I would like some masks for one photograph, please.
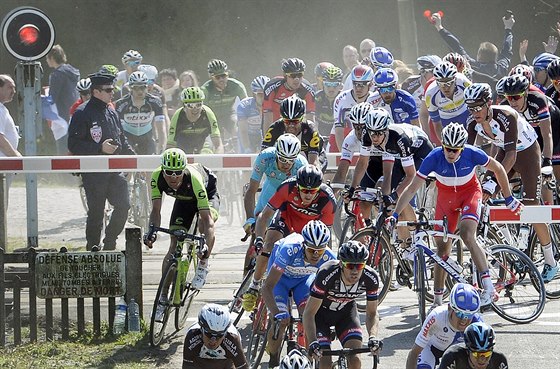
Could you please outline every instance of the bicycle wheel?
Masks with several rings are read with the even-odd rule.
[[[494,245],[487,253],[489,261],[490,273],[491,278],[499,297],[497,301],[492,303],[492,306],[498,315],[507,320],[516,323],[528,323],[538,318],[544,309],[545,299],[545,285],[539,272],[527,255],[517,249],[507,245]]]
[[[243,294],[248,290],[251,283],[254,272],[254,268],[249,270],[243,279],[238,289],[234,293],[232,301],[228,304],[229,310],[233,318],[232,323],[235,327],[245,312],[242,305]]]
[[[257,369],[262,359],[266,347],[268,327],[268,311],[264,302],[261,297],[258,302],[257,307],[255,311],[251,335],[247,347],[246,356],[250,369]]]
[[[422,248],[418,248],[417,251],[414,264],[414,268],[415,282],[414,287],[417,294],[418,300],[419,315],[420,323],[422,324],[426,317],[426,292],[428,288],[426,280],[427,279],[426,262],[424,252]]]
[[[150,320],[150,342],[151,346],[156,347],[160,344],[164,337],[168,320],[175,308],[171,305],[172,297],[172,287],[173,283],[176,279],[177,273],[177,262],[173,261],[168,267],[162,277],[154,300],[154,303]],[[160,301],[165,302],[165,309],[162,321],[156,321],[156,312]]]
[[[194,289],[191,287],[191,283],[194,277],[197,265],[197,261],[196,256],[193,256],[193,254],[189,254],[188,261],[186,261],[188,264],[188,268],[186,272],[186,278],[181,281],[175,281],[182,284],[180,289],[181,293],[181,301],[180,305],[176,307],[175,322],[175,327],[177,331],[181,330],[185,325],[186,321],[188,317],[188,313],[194,298],[199,292],[199,290]]]
[[[538,271],[544,269],[544,256],[541,245],[536,234],[533,234],[527,253],[533,262]],[[560,224],[550,224],[549,227],[552,240],[552,245],[554,258],[558,264],[560,257],[560,253],[558,246],[560,239]],[[550,299],[556,299],[560,298],[560,274],[556,274],[555,278],[545,284],[546,292],[546,297]]]

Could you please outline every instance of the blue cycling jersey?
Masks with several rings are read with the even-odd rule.
[[[276,148],[270,147],[265,149],[256,157],[251,175],[251,179],[260,182],[264,174],[266,176],[262,186],[262,190],[255,208],[255,217],[259,214],[266,205],[281,183],[285,180],[296,175],[299,168],[308,164],[307,159],[301,154],[298,155],[289,173],[284,173],[278,169],[276,158]]]
[[[394,91],[396,95],[394,100],[390,104],[386,104],[381,98],[378,104],[373,105],[377,107],[382,107],[388,110],[392,115],[393,119],[395,123],[406,123],[410,124],[413,119],[418,119],[419,115],[415,100],[413,96],[409,92],[402,90],[398,89]]]
[[[270,257],[268,265],[268,270],[273,267],[283,270],[282,278],[306,278],[315,273],[326,262],[330,260],[336,260],[336,256],[333,251],[327,248],[322,257],[316,265],[312,265],[304,260],[305,252],[304,241],[303,236],[297,233],[293,233],[288,236],[276,242]]]

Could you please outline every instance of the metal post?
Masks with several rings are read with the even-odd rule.
[[[140,316],[142,319],[143,315],[142,270],[142,253],[141,228],[137,227],[128,227],[125,231],[126,275],[126,296],[129,302],[132,297],[138,303]]]
[[[407,64],[415,64],[418,56],[418,45],[417,28],[414,11],[414,0],[398,0],[397,5],[398,5],[399,29],[401,49],[401,59]]]
[[[23,124],[24,128],[25,156],[33,156],[37,154],[36,141],[37,137],[36,132],[36,127],[42,123],[41,103],[40,99],[41,87],[42,68],[40,62],[25,62],[19,61],[16,66],[16,86],[18,102],[18,121]],[[26,174],[27,226],[27,247],[38,247],[38,221],[37,198],[37,174]]]
[[[7,191],[5,174],[0,172],[0,247],[7,249],[7,204],[8,206],[7,197]]]

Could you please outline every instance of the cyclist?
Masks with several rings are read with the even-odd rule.
[[[362,65],[368,66],[372,68],[372,73],[374,73],[380,68],[391,68],[394,62],[394,58],[391,52],[387,49],[383,47],[376,47],[374,46],[369,53],[361,62]],[[345,81],[344,85],[343,90],[347,90],[351,89],[354,80],[349,76]],[[372,85],[369,86],[372,91],[376,88]]]
[[[91,97],[91,80],[88,78],[84,78],[77,82],[76,88],[80,96],[76,102],[71,106],[69,111],[71,117],[78,107],[83,103],[88,102]]]
[[[513,170],[520,174],[523,184],[524,196],[523,203],[527,205],[538,205],[540,201],[541,175],[540,171],[541,165],[541,152],[537,140],[537,134],[531,125],[516,111],[512,108],[504,105],[491,105],[492,92],[489,84],[474,84],[465,91],[465,98],[471,115],[469,119],[467,129],[469,134],[468,142],[472,144],[478,135],[492,142],[496,153],[495,157],[503,166],[507,174]],[[547,283],[554,278],[558,271],[558,264],[555,259],[549,231],[547,225],[541,224],[532,224],[543,250],[544,264],[542,273],[543,279]],[[489,179],[482,188],[492,196],[496,189],[496,182],[492,177],[492,173],[488,173]]]
[[[382,107],[390,112],[395,123],[408,123],[420,127],[418,116],[418,111],[416,107],[416,103],[412,95],[405,91],[397,88],[398,82],[398,76],[396,72],[389,68],[379,68],[374,75],[374,82],[377,89],[376,93],[382,98],[376,98],[376,102],[373,106]]]
[[[478,293],[474,287],[470,285],[461,283],[456,283],[451,291],[449,304],[435,308],[428,315],[416,337],[415,342],[407,357],[406,365],[406,369],[435,369],[442,355],[447,348],[456,343],[463,340],[462,334],[469,324],[473,322],[481,321],[482,317],[479,313],[480,303],[480,298]]]
[[[308,164],[304,156],[300,154],[301,146],[299,139],[292,134],[287,133],[280,136],[276,142],[275,147],[268,148],[262,151],[255,159],[250,181],[244,196],[244,203],[247,219],[244,225],[245,233],[251,233],[254,227],[256,217],[258,216],[283,181],[296,175],[298,170]],[[249,247],[245,263],[245,271],[254,254],[254,250]],[[265,178],[257,204],[255,205],[255,197],[264,174]]]
[[[465,329],[464,336],[465,341],[464,346],[459,344],[450,347],[445,353],[441,359],[439,369],[508,369],[507,357],[503,354],[494,350],[496,340],[493,328],[484,322],[476,322],[471,324]]]
[[[535,78],[535,84],[542,92],[546,92],[547,89],[552,86],[551,78],[548,76],[547,69],[548,66],[552,61],[560,59],[558,56],[545,52],[536,56],[533,60],[533,70]]]
[[[218,59],[213,59],[209,61],[207,68],[210,80],[206,81],[201,87],[205,97],[204,104],[210,108],[214,113],[220,127],[221,135],[224,139],[237,136],[235,112],[240,101],[248,96],[244,84],[234,78],[230,78],[227,64],[223,61]]]
[[[548,75],[552,82],[552,86],[547,89],[546,94],[552,101],[555,107],[554,111],[552,110],[550,112],[560,112],[560,59],[558,59],[553,61],[548,65],[547,70]],[[551,117],[553,124],[552,123],[553,140],[553,159],[560,159],[560,155],[554,153],[558,153],[560,150],[560,142],[555,142],[555,138],[558,133],[560,127],[558,126],[559,118],[557,118],[555,113]],[[556,178],[560,178],[560,166],[554,164],[554,173]]]
[[[434,75],[436,83],[432,83],[427,87],[425,95],[425,104],[434,127],[436,136],[439,142],[441,142],[441,129],[451,122],[458,122],[465,125],[469,114],[466,107],[464,97],[464,90],[472,83],[462,74],[457,72],[457,68],[452,64],[448,62],[442,62],[435,67],[434,71]]]
[[[226,307],[216,304],[210,303],[203,306],[198,315],[198,322],[191,326],[186,333],[183,349],[183,369],[196,369],[200,368],[211,369],[247,369],[248,365],[244,353],[241,340],[241,335],[234,325],[231,325],[230,314]]]
[[[339,67],[331,66],[323,70],[322,79],[322,89],[315,93],[316,117],[316,122],[319,133],[323,138],[328,137],[334,125],[333,104],[335,99],[341,90],[343,73]]]
[[[326,168],[327,163],[323,145],[323,141],[316,128],[313,122],[305,120],[306,102],[296,95],[292,95],[281,102],[280,109],[282,118],[274,122],[266,132],[261,145],[263,149],[273,146],[280,135],[284,133],[291,133],[301,138],[301,150],[307,158],[308,162],[317,166]]]
[[[181,93],[181,99],[183,103],[183,107],[179,108],[172,117],[168,138],[167,147],[178,147],[190,154],[203,153],[210,151],[205,143],[205,141],[209,136],[213,145],[213,152],[221,154],[224,150],[220,132],[216,118],[212,110],[203,103],[205,96],[203,91],[198,87],[191,87],[184,89]]]
[[[121,124],[129,142],[135,149],[136,153],[142,155],[151,155],[161,151],[166,140],[165,123],[165,118],[161,99],[147,92],[148,79],[145,73],[140,71],[131,73],[128,84],[131,93],[116,101],[115,105],[115,109],[118,113]],[[154,141],[157,137],[158,144]]]
[[[312,369],[311,364],[306,356],[296,349],[293,349],[284,357],[280,363],[280,369]]]
[[[118,89],[122,89],[125,84],[127,83],[130,76],[133,72],[137,71],[143,59],[142,55],[138,51],[134,50],[129,50],[123,54],[121,61],[125,69],[116,73],[116,80],[115,84]]]
[[[314,74],[316,82],[312,84],[313,87],[315,92],[317,92],[323,89],[323,73],[326,69],[330,67],[334,67],[333,63],[327,62],[320,62],[315,66],[314,70]]]
[[[357,241],[348,241],[340,246],[337,260],[328,261],[320,268],[311,289],[309,298],[306,305],[303,316],[304,329],[308,345],[308,350],[316,359],[320,359],[320,369],[331,368],[332,364],[331,356],[321,357],[321,349],[330,349],[331,341],[331,326],[334,326],[337,337],[344,348],[360,348],[362,344],[362,331],[355,299],[366,293],[367,303],[365,321],[368,338],[368,344],[373,354],[377,354],[379,349],[378,333],[379,319],[377,296],[378,298],[379,277],[376,271],[366,263],[369,253],[366,246]],[[348,360],[350,369],[361,368],[361,362],[357,355],[349,355]]]
[[[262,295],[268,309],[275,322],[280,322],[279,334],[277,340],[273,339],[273,329],[268,329],[267,352],[270,357],[269,368],[278,366],[279,360],[279,349],[282,342],[285,329],[290,322],[291,301],[289,297],[290,291],[293,295],[293,300],[301,317],[308,298],[310,288],[315,278],[315,274],[318,268],[329,260],[336,260],[336,256],[327,246],[330,240],[330,230],[321,220],[311,220],[303,227],[301,234],[293,233],[276,242],[268,262],[268,270],[262,291]]]
[[[258,216],[255,228],[255,247],[262,250],[257,260],[251,288],[257,291],[260,287],[260,281],[265,273],[267,260],[269,258],[275,242],[293,232],[301,232],[305,224],[312,220],[320,220],[329,227],[333,225],[336,200],[330,187],[322,183],[323,174],[316,166],[309,164],[299,169],[295,178],[289,178],[282,183]],[[253,311],[257,293],[248,293],[243,296],[243,306],[246,311]]]
[[[413,197],[421,187],[429,174],[434,171],[437,181],[438,197],[435,212],[435,219],[442,219],[445,215],[448,220],[448,231],[452,233],[456,231],[459,222],[461,238],[469,250],[472,258],[481,276],[483,291],[481,295],[481,305],[485,306],[491,303],[495,293],[484,252],[476,240],[476,234],[480,213],[480,205],[483,198],[479,180],[476,175],[476,166],[483,166],[494,172],[506,199],[506,204],[513,212],[518,213],[523,205],[511,195],[506,172],[501,164],[476,147],[467,144],[468,134],[464,127],[458,123],[451,123],[442,130],[442,147],[435,148],[425,157],[413,181],[403,192],[397,202],[393,215],[394,219],[398,219],[398,214]],[[434,305],[441,305],[444,291],[445,272],[440,266],[436,264],[434,280]],[[441,237],[436,238],[438,256],[445,259],[451,251],[451,242],[444,243]]]
[[[291,58],[283,60],[282,65],[283,76],[275,77],[265,86],[263,106],[263,132],[267,131],[273,122],[281,118],[281,102],[292,95],[297,95],[306,102],[306,119],[314,121],[315,110],[314,93],[314,89],[308,81],[303,78],[305,70],[305,63],[300,58]]]
[[[241,149],[243,153],[254,153],[259,151],[262,140],[262,105],[264,97],[264,90],[265,86],[271,79],[266,76],[262,75],[256,77],[251,83],[252,97],[248,97],[242,100],[237,107],[237,126]]]
[[[162,193],[175,198],[174,204],[170,219],[170,229],[182,229],[189,230],[198,212],[200,232],[205,235],[207,248],[199,256],[199,262],[192,283],[193,288],[200,289],[204,286],[208,269],[208,258],[211,253],[215,242],[214,223],[218,218],[219,212],[219,195],[217,191],[217,178],[209,169],[200,165],[187,165],[186,154],[181,149],[173,148],[163,151],[161,165],[152,173],[151,186],[152,209],[150,216],[150,227],[144,238],[144,244],[151,249],[157,238],[152,227],[159,227],[161,223]],[[164,273],[172,259],[176,249],[177,241],[176,237],[171,236],[169,249],[162,263],[162,273]],[[156,320],[160,320],[165,308],[166,301],[160,301],[160,308],[156,312]]]

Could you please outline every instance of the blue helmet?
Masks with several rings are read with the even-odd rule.
[[[266,76],[262,75],[260,75],[253,79],[251,83],[251,89],[253,93],[262,92],[264,91],[264,88],[266,84],[270,81],[270,78]]]
[[[457,283],[451,291],[450,296],[450,301],[449,303],[453,310],[472,315],[479,311],[480,305],[480,297],[477,291],[472,285],[468,284],[461,283]]]
[[[548,65],[554,60],[559,59],[556,55],[549,53],[544,52],[536,56],[533,60],[532,64],[534,68],[541,69],[547,69]]]
[[[374,47],[371,51],[369,56],[373,65],[379,68],[390,68],[393,64],[394,58],[391,52],[387,49],[383,47]]]
[[[493,328],[487,324],[483,322],[476,322],[471,324],[465,329],[464,334],[464,338],[466,347],[471,351],[476,352],[487,351],[492,350],[495,344],[495,334]]]
[[[397,85],[398,81],[398,77],[397,73],[393,70],[389,68],[379,68],[374,75],[374,82],[377,87],[393,87]]]

